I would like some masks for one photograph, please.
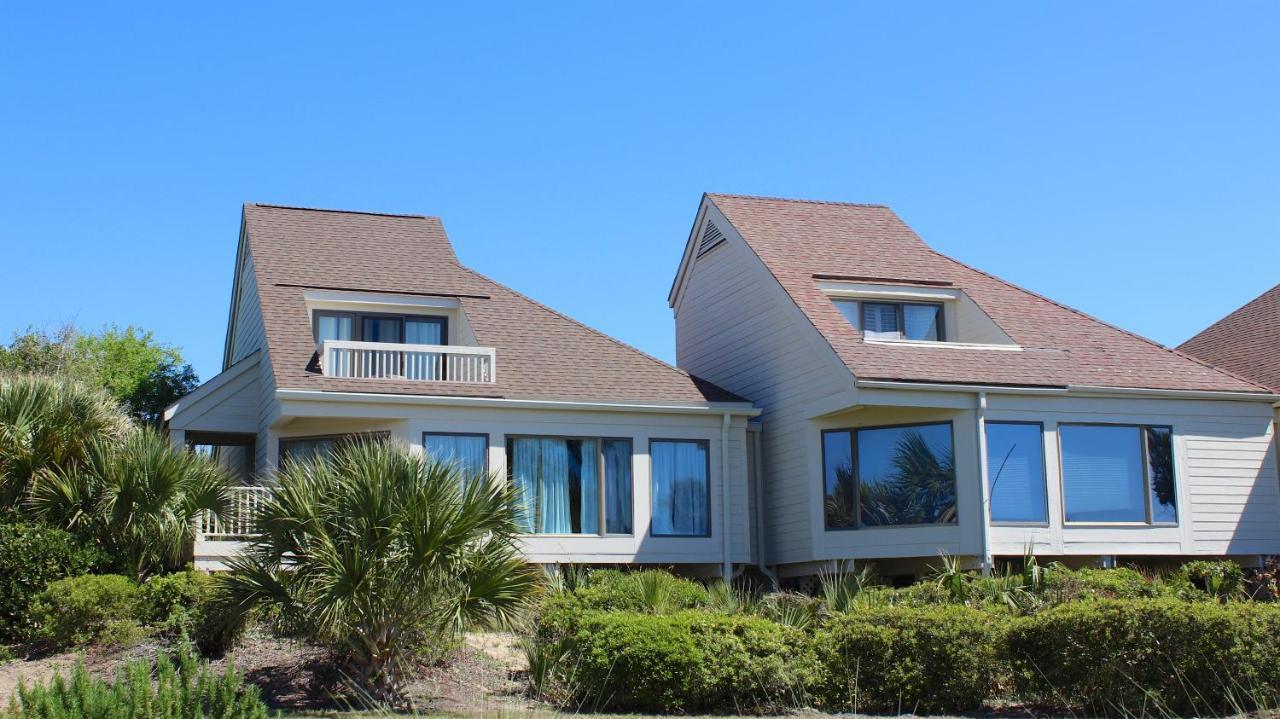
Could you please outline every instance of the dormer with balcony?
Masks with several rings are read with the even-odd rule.
[[[359,293],[310,289],[304,294],[310,324],[316,345],[316,369],[326,377],[353,379],[387,379],[420,382],[453,382],[471,384],[493,384],[496,380],[496,348],[479,346],[458,298],[412,296],[383,293]]]

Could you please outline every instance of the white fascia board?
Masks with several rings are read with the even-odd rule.
[[[1113,387],[1081,385],[1067,385],[1068,393],[1077,396],[1122,396],[1145,397],[1162,397],[1191,399],[1254,401],[1266,401],[1275,402],[1280,401],[1280,395],[1266,392],[1246,392],[1195,390],[1179,390]]]
[[[971,343],[946,341],[911,340],[903,339],[884,339],[864,338],[864,344],[904,346],[937,349],[951,349],[989,351],[1007,351],[1020,352],[1024,351],[1022,346],[1014,344]]]
[[[684,286],[688,271],[695,257],[695,248],[705,225],[704,219],[707,208],[710,204],[709,198],[704,194],[701,200],[678,268],[668,295],[668,306],[674,310],[677,308]]]
[[[384,311],[397,308],[417,309],[424,308],[456,308],[460,306],[459,300],[455,297],[411,295],[358,291],[308,290],[304,292],[304,300],[310,309],[380,309]]]
[[[856,299],[922,300],[939,301],[953,301],[959,298],[961,292],[957,289],[908,285],[893,285],[846,281],[821,280],[816,283],[818,288],[830,297]]]
[[[429,395],[412,395],[285,389],[276,389],[276,398],[281,401],[304,401],[419,405],[484,407],[493,408],[563,410],[721,415],[726,414],[747,417],[757,417],[762,411],[748,403],[722,402],[691,403],[681,402],[579,401],[531,400],[500,398]]]
[[[858,387],[863,388],[949,392],[984,392],[990,394],[1120,397],[1139,397],[1181,399],[1190,399],[1280,402],[1280,395],[1270,393],[1134,388],[1076,385],[1060,387],[1013,386],[995,385],[907,382],[884,380],[858,380]]]
[[[261,356],[261,349],[256,349],[240,361],[224,370],[189,393],[165,408],[163,415],[164,422],[171,421],[178,411],[195,403],[206,397],[259,363]]]

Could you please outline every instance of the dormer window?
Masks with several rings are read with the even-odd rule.
[[[868,339],[881,340],[945,341],[944,309],[941,303],[895,302],[837,299],[833,302],[845,318]]]

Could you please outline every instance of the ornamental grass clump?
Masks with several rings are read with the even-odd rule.
[[[48,683],[29,687],[20,684],[6,711],[0,713],[5,719],[266,719],[269,715],[256,686],[245,683],[232,664],[221,674],[198,662],[190,650],[183,648],[175,660],[163,655],[153,662],[132,661],[118,671],[110,682],[90,676],[82,660],[74,669],[68,679],[57,673]]]

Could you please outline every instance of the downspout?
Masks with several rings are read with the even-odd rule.
[[[729,517],[729,436],[732,414],[725,412],[722,421],[720,462],[721,466],[722,526],[723,563],[722,570],[723,578],[726,584],[731,583],[733,576],[733,569],[730,552],[731,548]]]
[[[766,548],[764,494],[764,485],[762,455],[763,427],[755,432],[752,450],[752,457],[755,470],[754,476],[756,507],[757,564],[759,569],[771,582],[774,590],[780,589],[778,574],[767,565]]]
[[[986,420],[987,400],[986,391],[979,391],[977,397],[976,423],[978,446],[980,475],[979,492],[981,510],[980,515],[981,527],[980,540],[981,563],[980,568],[983,575],[990,575],[993,568],[993,562],[990,550],[989,530],[990,524],[989,471],[987,452],[987,442],[985,430]]]

